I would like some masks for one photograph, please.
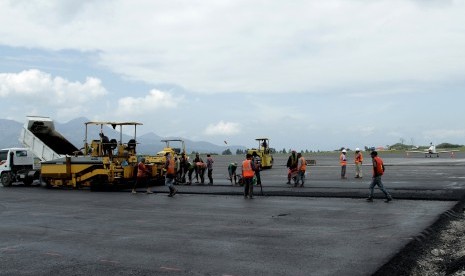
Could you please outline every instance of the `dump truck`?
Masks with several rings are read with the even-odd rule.
[[[248,154],[253,154],[255,151],[261,160],[261,169],[271,169],[273,165],[274,160],[270,150],[269,143],[269,138],[257,138],[254,140],[258,141],[258,147],[249,149],[247,151]]]
[[[33,152],[36,157],[43,161],[49,161],[55,159],[62,158],[68,155],[75,155],[82,154],[79,149],[66,139],[65,137],[55,130],[55,126],[53,120],[48,117],[36,116],[27,116],[26,124],[24,124],[20,134],[19,141],[23,146]]]
[[[53,120],[47,117],[29,116],[21,134],[20,141],[42,160],[40,172],[41,181],[48,187],[67,187],[74,188],[89,187],[93,189],[100,189],[110,187],[126,187],[131,186],[136,182],[137,168],[137,159],[136,150],[137,146],[136,133],[137,126],[143,124],[135,122],[85,122],[84,146],[80,150],[55,130]],[[155,164],[147,164],[151,170],[150,181],[157,181],[161,176],[159,166]],[[119,130],[119,140],[107,138],[104,133],[109,127]],[[134,127],[134,136],[123,142],[123,127]],[[99,138],[89,139],[89,128],[97,128]]]
[[[21,130],[19,141],[25,148],[19,148],[1,150],[5,156],[6,150],[8,150],[9,160],[2,165],[7,167],[2,170],[3,185],[11,186],[14,181],[22,181],[26,185],[30,185],[35,180],[40,179],[40,162],[61,158],[67,155],[78,154],[79,150],[63,136],[55,130],[54,123],[49,117],[35,116],[27,116],[26,122]]]
[[[11,186],[14,182],[23,182],[27,186],[31,185],[34,180],[39,180],[40,172],[40,165],[39,160],[35,157],[33,153],[26,148],[6,148],[0,150],[0,178],[3,186],[7,187]]]

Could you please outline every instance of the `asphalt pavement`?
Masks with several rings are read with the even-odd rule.
[[[379,152],[379,155],[384,159],[386,170],[383,181],[387,189],[398,199],[451,200],[459,200],[464,196],[465,188],[465,153],[461,152],[455,153],[452,159],[448,154],[442,155],[438,158],[424,158],[423,155],[410,156],[400,153]],[[304,188],[296,188],[292,185],[287,185],[287,175],[288,171],[286,165],[287,155],[275,155],[273,169],[261,171],[262,187],[264,194],[270,196],[294,196],[362,198],[367,196],[372,173],[371,164],[371,158],[366,153],[363,167],[364,177],[356,180],[354,166],[350,161],[347,167],[347,179],[340,179],[339,153],[326,154],[303,154],[308,159],[316,162],[316,166],[307,166],[306,182]],[[184,193],[234,195],[239,195],[243,193],[242,187],[232,186],[228,178],[227,165],[232,162],[241,162],[245,156],[213,156],[215,161],[213,171],[214,185],[209,187],[207,178],[204,184],[194,184],[190,186],[179,186],[179,192]],[[255,187],[255,194],[261,195],[260,187]],[[375,196],[383,196],[378,191]],[[349,152],[349,162],[352,157]]]
[[[171,199],[164,194],[140,194],[53,190],[26,188],[9,189],[0,190],[0,233],[1,275],[280,275],[371,275],[405,245],[435,221],[439,215],[454,205],[452,201],[412,201],[406,200],[384,203],[381,199],[369,204],[362,199],[279,197],[258,197],[252,200],[237,196],[197,195],[180,194]]]
[[[173,198],[166,197],[167,187],[154,187],[156,194],[139,193],[134,195],[127,191],[113,192],[92,192],[88,190],[58,190],[16,185],[9,188],[0,188],[0,275],[267,275],[371,275],[414,239],[424,238],[424,231],[444,213],[450,212],[463,194],[465,174],[463,168],[465,161],[460,153],[453,157],[426,158],[381,154],[388,167],[383,181],[395,198],[393,202],[385,204],[380,197],[372,203],[364,201],[370,179],[369,157],[365,162],[363,179],[340,180],[337,154],[307,156],[316,160],[316,166],[310,166],[305,189],[286,186],[287,171],[285,165],[286,156],[275,156],[275,167],[262,173],[264,196],[257,195],[253,200],[241,197],[242,187],[231,186],[228,180],[226,167],[229,162],[242,160],[240,156],[214,156],[214,185],[178,186],[180,193]],[[348,167],[348,176],[353,172],[353,166]]]

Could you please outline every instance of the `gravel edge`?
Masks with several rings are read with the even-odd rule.
[[[440,215],[437,221],[423,231],[410,242],[387,263],[380,268],[372,275],[379,276],[404,275],[409,276],[442,275],[465,276],[465,217],[464,212],[465,198],[462,198],[454,207]]]

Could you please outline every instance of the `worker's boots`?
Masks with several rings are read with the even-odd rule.
[[[173,187],[169,187],[170,192],[168,196],[171,197],[172,197],[177,193],[177,189]]]

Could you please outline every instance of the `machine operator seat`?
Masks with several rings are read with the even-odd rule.
[[[135,148],[136,150],[136,140],[134,139],[130,139],[127,144],[126,150],[130,151],[134,151],[132,152],[136,153]]]
[[[109,142],[109,146],[111,150],[112,150],[116,149],[117,145],[118,144],[116,139],[111,139]]]

